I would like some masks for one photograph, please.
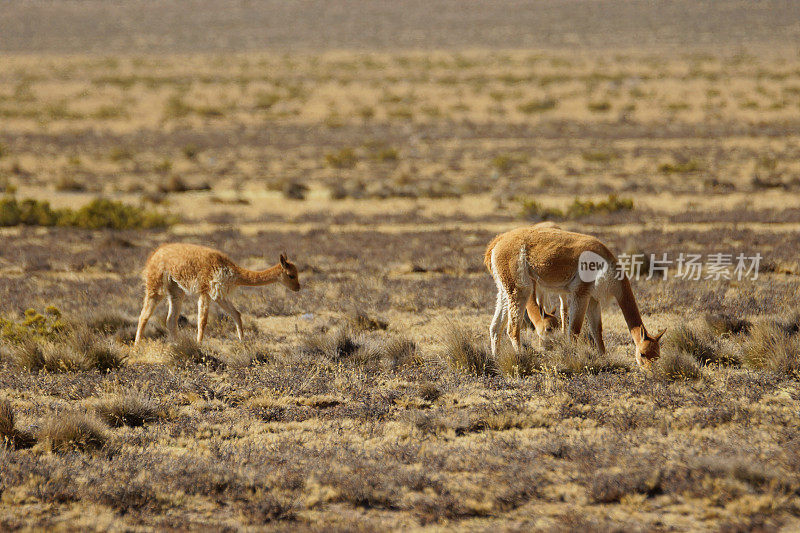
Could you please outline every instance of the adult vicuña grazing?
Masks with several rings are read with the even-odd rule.
[[[241,314],[227,299],[238,286],[259,286],[279,281],[292,291],[300,291],[300,285],[296,266],[288,260],[285,254],[281,254],[279,263],[265,270],[255,271],[240,267],[223,252],[203,246],[179,243],[169,243],[158,247],[148,259],[143,272],[145,295],[134,344],[138,344],[148,321],[159,302],[166,296],[169,306],[167,321],[168,334],[173,338],[177,335],[177,324],[185,294],[198,294],[197,342],[202,342],[207,321],[210,302],[214,301],[234,319],[239,340],[243,340]]]
[[[636,348],[635,357],[640,366],[648,365],[660,356],[659,340],[665,331],[651,337],[646,331],[627,276],[618,270],[617,260],[613,253],[595,237],[550,227],[525,227],[513,230],[498,236],[490,244],[492,250],[487,250],[489,267],[498,288],[497,306],[490,329],[492,353],[496,355],[496,348],[501,336],[502,324],[508,319],[507,331],[515,350],[519,351],[520,324],[526,304],[539,285],[547,292],[566,296],[569,303],[567,328],[574,335],[579,335],[585,315],[589,320],[589,332],[600,353],[606,352],[602,337],[601,305],[613,297],[620,306]],[[590,252],[604,267],[593,273],[579,272],[581,255]]]

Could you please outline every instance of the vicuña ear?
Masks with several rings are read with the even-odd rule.
[[[667,328],[665,328],[655,336],[654,340],[658,341],[665,333],[667,330]]]
[[[285,253],[285,252],[280,254],[280,262],[283,267],[287,267],[287,257]]]

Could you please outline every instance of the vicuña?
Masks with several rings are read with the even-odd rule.
[[[501,338],[503,325],[507,320],[507,332],[516,351],[520,349],[520,327],[526,306],[539,288],[546,293],[556,293],[568,302],[566,325],[569,332],[576,336],[580,333],[584,319],[588,318],[590,335],[600,353],[606,353],[602,335],[601,306],[613,297],[619,304],[635,345],[635,359],[640,366],[647,366],[660,356],[659,340],[665,332],[652,336],[646,331],[628,277],[618,269],[616,257],[606,246],[593,236],[566,231],[549,225],[519,228],[497,236],[487,247],[485,261],[495,281],[498,291],[495,313],[490,328],[491,346],[494,356]]]
[[[280,282],[292,291],[300,291],[300,285],[296,266],[288,260],[285,254],[281,254],[279,263],[269,269],[258,271],[249,270],[239,266],[223,252],[204,246],[180,243],[169,243],[161,246],[154,251],[147,261],[143,272],[145,295],[134,344],[138,345],[146,325],[158,304],[166,297],[168,301],[167,330],[172,338],[176,337],[178,320],[184,295],[193,294],[198,296],[197,341],[202,342],[208,317],[210,302],[214,301],[233,318],[239,340],[243,340],[241,313],[230,303],[229,298],[238,286],[257,286]]]

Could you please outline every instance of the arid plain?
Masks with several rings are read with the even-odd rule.
[[[360,529],[643,530],[772,530],[800,527],[800,310],[797,305],[800,269],[800,57],[796,46],[637,48],[634,38],[610,49],[549,46],[534,50],[439,45],[437,51],[297,50],[159,53],[57,54],[15,44],[0,60],[0,318],[0,529]],[[597,236],[618,254],[762,255],[758,279],[680,279],[671,264],[667,279],[638,279],[633,289],[649,329],[669,328],[659,364],[648,374],[635,367],[632,342],[616,304],[603,310],[607,356],[558,340],[544,347],[530,334],[523,354],[512,355],[507,338],[497,361],[486,356],[496,288],[483,263],[484,247],[497,233],[545,219]],[[163,303],[149,326],[142,347],[131,346],[143,293],[140,271],[153,248],[171,240],[214,246],[249,268],[271,267],[284,250],[300,269],[301,292],[291,293],[279,285],[242,290],[232,298],[244,315],[245,343],[236,340],[233,322],[214,308],[205,344],[194,345],[195,310],[187,301],[181,343],[165,339]]]

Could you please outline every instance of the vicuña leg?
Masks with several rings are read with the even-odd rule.
[[[584,292],[577,294],[573,294],[570,300],[569,311],[569,323],[568,328],[571,334],[572,335],[577,337],[580,333],[590,298],[589,295]]]
[[[602,334],[602,325],[600,304],[597,299],[592,298],[588,304],[587,315],[589,330],[590,335],[594,342],[600,354],[604,354],[606,352]]]
[[[498,345],[501,339],[503,327],[505,323],[507,314],[506,303],[506,299],[503,290],[498,290],[495,313],[490,328],[490,333],[491,351],[493,356],[496,356]]]
[[[567,308],[565,300],[565,296],[561,295],[559,297],[560,312],[561,328],[562,333],[567,332]]]
[[[166,322],[168,333],[173,340],[177,337],[177,328],[182,306],[183,299],[185,294],[179,286],[173,282],[167,289],[168,312]]]
[[[531,294],[531,290],[528,288],[519,287],[511,294],[509,294],[508,305],[508,319],[507,332],[513,347],[516,352],[520,352],[520,328],[523,323],[523,316],[526,311],[526,304]]]
[[[147,323],[161,299],[161,295],[157,294],[146,294],[144,300],[138,323],[137,331],[135,337],[134,346],[138,345],[139,341],[140,341]]]
[[[207,294],[203,294],[198,299],[198,303],[197,324],[198,322],[197,339],[198,343],[202,342],[208,318],[210,298]]]
[[[227,300],[223,299],[216,300],[220,307],[231,316],[235,323],[237,335],[240,341],[243,341],[243,330],[241,317],[241,313]]]

